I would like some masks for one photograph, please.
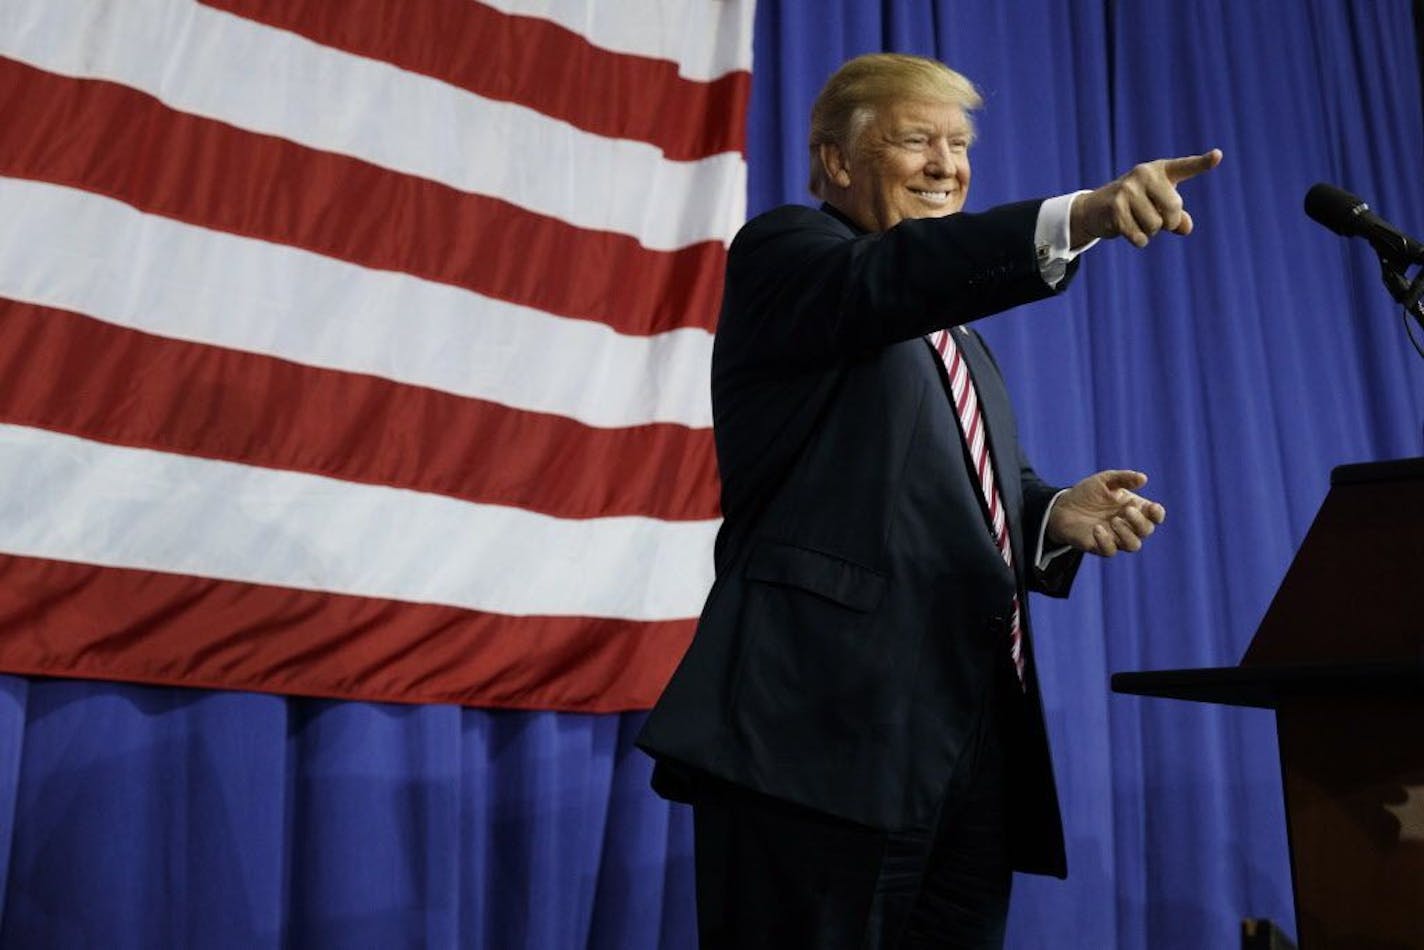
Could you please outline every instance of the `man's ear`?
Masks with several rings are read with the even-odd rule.
[[[819,157],[827,181],[838,188],[849,188],[851,181],[850,169],[844,153],[837,143],[826,142],[819,145]]]

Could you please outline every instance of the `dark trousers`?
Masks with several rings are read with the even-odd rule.
[[[699,932],[702,950],[757,948],[824,950],[885,948],[995,948],[1003,945],[1011,879],[1004,798],[1003,690],[991,691],[964,759],[934,821],[927,827],[896,833],[882,832],[730,786],[706,785],[693,806]]]

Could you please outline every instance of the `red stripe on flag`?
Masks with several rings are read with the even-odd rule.
[[[710,431],[665,423],[604,430],[556,416],[526,411],[361,374],[309,367],[277,358],[155,336],[65,311],[0,298],[0,420],[59,431],[99,441],[279,468],[448,495],[472,501],[515,506],[567,519],[635,514],[667,520],[708,520],[719,515],[715,455]]]
[[[612,619],[504,616],[460,609],[0,554],[0,668],[9,672],[379,701],[439,703],[608,713],[652,706],[690,640],[695,621],[638,622]]]
[[[403,272],[554,314],[597,321],[627,334],[651,334],[681,327],[713,328],[720,299],[726,248],[713,240],[670,252],[649,251],[629,236],[578,228],[493,198],[467,193],[448,186],[170,109],[149,95],[110,82],[61,77],[0,56],[0,174],[76,187],[109,196],[143,210],[200,226],[294,246],[371,268]],[[530,259],[559,263],[557,276],[529,264]]]
[[[508,15],[470,0],[347,0],[339,4],[285,0],[202,0],[206,5],[305,36],[320,44],[379,60],[450,83],[486,98],[515,102],[598,135],[643,141],[657,146],[672,160],[695,160],[724,152],[744,150],[745,107],[751,74],[740,70],[707,83],[680,77],[674,62],[599,49],[575,32],[542,19]]]

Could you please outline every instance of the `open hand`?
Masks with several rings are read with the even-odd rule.
[[[1134,492],[1148,481],[1144,473],[1128,470],[1106,470],[1087,477],[1059,496],[1051,509],[1047,530],[1047,541],[1054,545],[1067,545],[1079,550],[1110,558],[1119,551],[1136,552],[1165,518],[1165,510],[1162,505],[1142,497]]]

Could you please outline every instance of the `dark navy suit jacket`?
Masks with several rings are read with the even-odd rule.
[[[707,776],[876,828],[894,831],[930,822],[949,788],[988,688],[1010,676],[1008,622],[1016,590],[1028,631],[1027,589],[1064,594],[1080,559],[1075,553],[1055,559],[1050,577],[1030,565],[1046,508],[1056,489],[1039,480],[1019,448],[1010,402],[997,368],[977,334],[953,330],[977,386],[1010,530],[1016,571],[1010,572],[994,544],[947,391],[943,365],[923,335],[1053,294],[1040,277],[1033,240],[1039,201],[939,219],[909,220],[879,234],[865,234],[830,208],[782,207],[748,222],[730,248],[723,304],[714,346],[712,392],[724,522],[715,545],[716,578],[691,646],[638,739],[659,762],[655,786],[672,797],[684,797],[687,776]],[[1023,710],[1009,739],[1013,861],[1020,870],[1065,874],[1062,832],[1029,638]]]

